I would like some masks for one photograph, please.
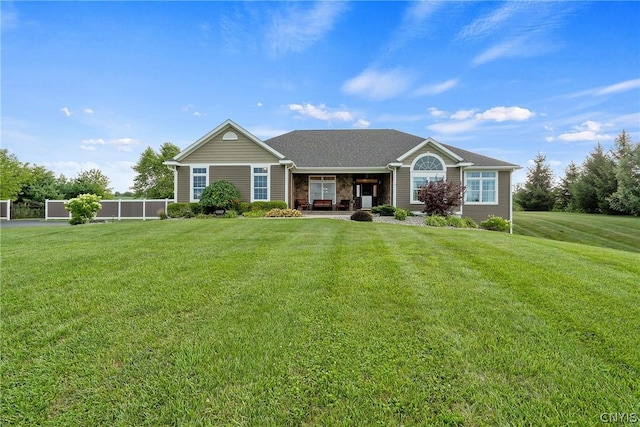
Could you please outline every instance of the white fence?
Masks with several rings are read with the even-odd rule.
[[[140,219],[144,220],[149,219],[159,219],[158,211],[162,210],[167,213],[167,208],[170,203],[174,203],[174,199],[141,199],[139,200],[100,200],[102,207],[97,213],[96,219],[103,220]],[[69,219],[72,215],[66,210],[64,205],[67,200],[46,200],[45,205],[45,220],[64,219]]]

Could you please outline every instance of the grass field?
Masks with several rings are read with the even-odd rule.
[[[127,222],[70,227],[7,229],[1,235],[2,298],[1,425],[8,425],[386,425],[597,425],[603,413],[640,414],[640,266],[637,253],[537,238],[474,230],[441,229],[323,219],[258,220],[199,220]]]
[[[527,236],[541,237],[555,240],[579,243],[588,245],[612,248],[640,253],[640,218],[636,217],[557,212],[514,212],[514,233]]]

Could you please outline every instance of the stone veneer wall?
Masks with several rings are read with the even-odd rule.
[[[354,174],[338,174],[336,177],[336,202],[345,199],[351,200],[353,209],[355,199],[353,183],[354,178]],[[294,195],[294,199],[303,199],[308,200],[308,190],[309,174],[293,174]],[[379,187],[378,204],[391,204],[391,185],[390,174],[379,174],[375,175],[381,182]]]

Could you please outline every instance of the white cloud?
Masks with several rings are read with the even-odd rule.
[[[481,113],[476,113],[476,110],[459,110],[450,116],[450,121],[438,123],[429,126],[428,129],[443,134],[452,134],[466,132],[476,128],[478,126],[487,121],[501,122],[508,121],[520,121],[527,120],[536,114],[527,109],[518,107],[502,107],[494,107]]]
[[[61,161],[59,162],[46,162],[42,165],[51,170],[57,175],[63,174],[66,178],[72,178],[76,176],[81,172],[93,169],[98,169],[109,178],[109,187],[116,191],[128,191],[133,185],[133,181],[135,174],[132,168],[136,162],[126,161],[122,161],[99,163],[91,162]]]
[[[606,95],[608,94],[622,92],[640,88],[640,79],[636,79],[634,80],[629,80],[608,86],[600,89],[595,92],[596,95]]]
[[[449,90],[455,87],[458,83],[458,79],[451,79],[444,82],[438,84],[422,86],[415,91],[414,95],[417,96],[435,95],[440,94]]]
[[[575,98],[585,96],[600,96],[623,92],[624,92],[640,88],[640,79],[634,79],[613,84],[608,86],[589,89],[567,95],[566,94],[566,98]]]
[[[383,72],[371,69],[367,69],[357,76],[346,81],[343,85],[342,89],[345,93],[362,96],[374,100],[385,100],[396,96],[406,91],[413,79],[410,75],[399,69],[395,69]]]
[[[482,16],[463,28],[457,37],[458,40],[471,43],[487,39],[491,40],[491,46],[475,57],[472,62],[476,66],[504,57],[530,57],[542,55],[558,49],[562,46],[562,40],[557,37],[550,36],[554,31],[564,25],[564,18],[571,13],[575,6],[561,2],[545,2],[513,1],[503,3],[497,8],[486,15]]]
[[[249,129],[252,134],[258,137],[263,139],[267,139],[275,137],[290,132],[290,130],[284,129],[280,129],[264,127],[257,127]]]
[[[182,110],[183,112],[192,114],[194,116],[202,116],[206,115],[197,110],[195,106],[192,104],[188,104],[184,106],[183,105]]]
[[[369,121],[363,118],[359,118],[353,125],[353,127],[358,128],[364,129],[369,127],[371,124]]]
[[[259,102],[255,105],[258,107],[262,107],[263,106],[262,102]]]
[[[400,49],[410,42],[417,39],[423,38],[433,27],[425,22],[441,6],[441,2],[431,1],[413,1],[407,3],[407,7],[404,14],[402,21],[398,27],[394,32],[386,49],[390,52]]]
[[[612,139],[614,136],[601,132],[603,125],[604,124],[594,121],[589,120],[584,122],[579,126],[574,126],[574,131],[562,134],[558,136],[559,139],[568,142],[591,141]]]
[[[428,111],[431,116],[441,118],[439,117],[444,117],[448,114],[445,111],[441,110],[440,110],[434,107],[430,107],[428,110]]]
[[[131,152],[134,146],[138,145],[140,142],[132,138],[128,138],[124,137],[126,138],[111,139],[107,141],[101,138],[95,139],[85,139],[81,141],[80,148],[85,151],[96,151],[98,146],[102,146],[109,145],[115,146],[118,151],[125,152]]]
[[[428,126],[428,129],[443,134],[452,134],[466,132],[472,130],[480,124],[480,121],[473,119],[468,120],[451,122],[446,122],[438,123]]]
[[[300,52],[319,41],[330,31],[341,14],[347,10],[347,5],[343,2],[316,2],[310,8],[306,7],[308,3],[303,7],[299,4],[287,5],[284,13],[278,12],[272,16],[266,40],[270,51],[273,56],[280,56],[289,52]]]
[[[132,147],[138,144],[138,141],[134,139],[130,138],[118,138],[120,139],[111,140],[110,142],[111,144],[116,146],[118,150],[118,151],[125,152],[130,152],[132,151]]]
[[[61,108],[61,110],[65,115],[67,117],[71,116],[72,114],[68,107],[65,107]]]
[[[522,121],[530,119],[536,114],[526,108],[516,107],[507,107],[501,106],[499,107],[494,107],[482,113],[475,114],[475,118],[482,120],[491,120],[496,122],[511,121]]]
[[[546,136],[548,137],[545,137],[545,141],[547,142],[551,142],[554,141],[554,137],[550,136]]]
[[[106,143],[103,139],[99,138],[101,139],[86,139],[81,141],[81,143],[80,147],[82,150],[89,151],[96,151],[97,149],[96,145],[105,145]]]
[[[94,113],[94,111],[90,108],[85,108],[84,111],[85,114],[89,115],[93,115]]]
[[[288,104],[287,106],[289,110],[297,112],[301,116],[314,118],[320,120],[329,122],[333,120],[345,121],[349,122],[354,120],[353,116],[350,112],[343,110],[336,110],[332,111],[323,104],[316,106],[312,104]]]
[[[475,114],[476,110],[472,109],[470,110],[459,110],[450,116],[451,119],[456,120],[465,120],[471,118]]]

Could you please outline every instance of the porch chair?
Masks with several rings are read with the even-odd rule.
[[[350,210],[350,208],[351,200],[347,199],[343,199],[338,203],[335,205],[336,210]]]
[[[310,206],[306,199],[296,199],[295,202],[295,209],[301,210],[309,210],[310,208]]]

